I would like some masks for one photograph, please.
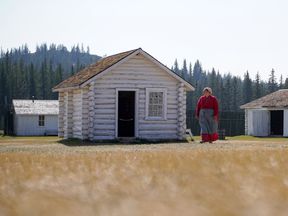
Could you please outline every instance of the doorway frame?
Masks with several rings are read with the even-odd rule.
[[[119,91],[130,91],[135,92],[135,99],[134,97],[135,103],[135,113],[134,130],[134,137],[131,138],[137,138],[138,136],[138,107],[139,93],[139,89],[135,88],[116,88],[116,106],[115,113],[115,138],[121,138],[118,135],[118,105],[119,95]]]
[[[269,136],[279,136],[284,137],[285,129],[285,110],[281,109],[269,109],[269,121],[270,119],[269,126]],[[283,113],[283,126],[282,124],[283,131],[282,135],[272,135],[271,132],[271,123],[272,121],[271,116],[271,112],[274,111],[282,111]]]

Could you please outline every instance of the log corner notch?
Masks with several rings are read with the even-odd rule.
[[[183,83],[179,83],[178,88],[178,115],[177,132],[178,138],[179,140],[183,140],[185,138],[186,130],[186,93],[185,88]]]

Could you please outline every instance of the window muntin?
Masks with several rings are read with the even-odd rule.
[[[167,110],[166,101],[166,89],[162,88],[147,88],[146,91],[146,120],[165,120],[166,118],[166,108]]]
[[[149,96],[148,113],[148,117],[163,117],[164,99],[164,92],[149,92],[148,96]]]

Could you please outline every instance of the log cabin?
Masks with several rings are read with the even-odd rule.
[[[59,101],[58,136],[66,138],[76,138],[84,140],[112,140],[120,138],[134,138],[150,140],[180,140],[184,139],[186,131],[186,92],[194,90],[193,86],[149,54],[140,48],[105,57],[90,65],[62,82],[53,88],[53,92],[59,92]]]

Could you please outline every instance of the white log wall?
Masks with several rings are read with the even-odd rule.
[[[79,88],[79,90],[74,90],[73,93],[73,107],[72,124],[72,129],[73,137],[76,138],[82,139],[82,92]]]
[[[82,99],[81,104],[82,108],[81,113],[82,111],[82,117],[81,121],[82,127],[82,139],[88,139],[89,137],[89,94],[88,96],[89,89],[88,87],[81,89]]]
[[[94,88],[94,82],[93,82],[87,87],[89,88],[88,95],[88,100],[89,98],[88,105],[89,103],[88,112],[88,139],[90,140],[94,140],[94,115],[95,117],[94,108],[95,101]]]
[[[68,91],[65,93],[64,100],[65,101],[64,103],[65,107],[64,105],[65,112],[64,117],[64,137],[65,139],[74,137],[73,136],[73,93],[72,91]]]
[[[59,99],[59,107],[58,124],[58,136],[60,137],[64,137],[64,124],[65,108],[65,100],[64,102],[65,93],[63,92],[59,92],[58,101]]]

